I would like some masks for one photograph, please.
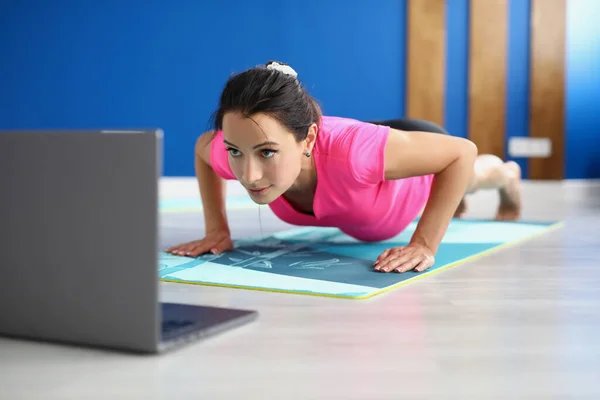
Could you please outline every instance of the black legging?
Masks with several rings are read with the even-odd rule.
[[[437,133],[444,134],[450,134],[446,130],[434,123],[425,120],[404,118],[405,119],[397,119],[377,121],[368,121],[371,123],[379,125],[387,126],[395,129],[407,131],[417,131]]]

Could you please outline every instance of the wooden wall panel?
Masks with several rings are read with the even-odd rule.
[[[469,86],[468,137],[478,146],[480,154],[494,154],[505,159],[505,118],[507,47],[508,0],[470,0],[469,80]]]
[[[445,79],[445,65],[446,61],[445,52],[446,24],[445,12],[446,0],[409,0],[407,16],[408,21],[407,42],[407,104],[406,117],[424,119],[444,126]]]
[[[548,158],[530,158],[529,163],[529,179],[563,179],[565,162],[564,154],[565,92],[565,64],[566,0],[532,0],[531,7],[531,47],[530,126],[530,137],[550,138],[552,145],[552,155]]]

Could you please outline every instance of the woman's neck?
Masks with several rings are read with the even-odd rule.
[[[301,170],[294,184],[290,187],[286,193],[293,196],[303,195],[314,195],[315,189],[316,189],[317,179],[316,170],[313,157],[305,158],[302,163]]]

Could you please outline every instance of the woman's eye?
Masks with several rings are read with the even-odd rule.
[[[240,155],[240,154],[239,150],[232,148],[228,148],[230,149],[227,149],[230,154],[234,157],[236,157]]]
[[[269,158],[273,156],[276,152],[277,151],[269,150],[262,150],[261,152],[263,156],[264,157]]]

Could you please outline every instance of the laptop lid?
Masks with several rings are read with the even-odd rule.
[[[155,349],[159,338],[159,316],[157,266],[158,232],[158,182],[161,170],[162,131],[158,130],[134,131],[47,131],[0,131],[0,239],[2,254],[0,286],[0,334],[40,340],[59,341],[87,345],[146,350]]]

